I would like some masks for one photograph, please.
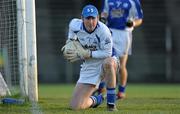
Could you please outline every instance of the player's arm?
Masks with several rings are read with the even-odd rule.
[[[112,53],[112,43],[108,42],[110,43],[104,45],[103,47],[102,45],[103,49],[90,52],[92,53],[91,56],[93,58],[104,58],[111,57]]]
[[[129,15],[126,25],[128,27],[137,27],[141,25],[143,20],[142,21],[143,17],[143,12],[141,6],[141,4],[139,0],[134,0],[132,3],[132,7],[130,8]]]
[[[102,23],[107,24],[107,20],[108,14],[106,12],[102,12],[100,16],[100,20]]]
[[[136,27],[140,26],[142,24],[143,20],[141,19],[135,19],[134,21],[134,25],[132,26]]]
[[[92,55],[91,54],[92,58],[104,58],[111,57],[112,53],[112,37],[110,32],[108,28],[107,30],[103,30],[102,36],[98,36],[102,39],[99,40],[101,41],[100,44],[100,49],[95,51],[94,51],[90,52],[93,54]]]
[[[126,22],[126,26],[129,27],[137,27],[141,25],[143,20],[141,19],[136,19],[134,20],[129,20]]]
[[[108,0],[104,0],[104,3],[102,7],[103,7],[102,10],[101,14],[100,15],[100,21],[104,23],[105,24],[107,24],[108,11],[109,7],[107,1]]]

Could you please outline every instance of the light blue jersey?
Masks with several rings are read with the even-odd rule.
[[[94,31],[91,33],[88,32],[85,28],[81,19],[73,19],[70,23],[69,27],[69,31],[68,38],[73,39],[78,39],[79,41],[82,45],[84,47],[91,50],[92,52],[92,58],[96,58],[100,59],[101,58],[103,59],[112,55],[112,37],[110,31],[107,26],[102,23],[103,22],[98,22],[96,27]]]
[[[108,14],[107,23],[108,21],[107,26],[110,28],[118,29],[123,30],[126,28],[126,23],[128,20],[141,19],[143,18],[143,14],[139,0],[104,0],[104,2],[102,12],[104,12]]]

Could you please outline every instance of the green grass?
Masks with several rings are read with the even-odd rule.
[[[127,89],[127,97],[125,100],[121,101],[117,101],[117,104],[118,112],[110,112],[113,114],[180,114],[180,84],[128,84]],[[28,103],[24,105],[6,105],[0,104],[0,114],[54,114],[105,114],[109,114],[109,113],[106,109],[106,103],[104,103],[99,107],[95,109],[92,108],[84,110],[78,111],[73,111],[69,109],[69,103],[73,90],[74,85],[40,85],[39,88],[39,100],[38,107],[34,106],[35,107],[31,107],[34,105]]]

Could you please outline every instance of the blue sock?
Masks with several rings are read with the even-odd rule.
[[[91,107],[94,108],[95,108],[101,104],[102,104],[104,99],[102,95],[102,94],[95,96],[93,96],[89,97],[93,100],[93,103]]]
[[[106,84],[103,80],[99,85],[98,90],[98,94],[101,94],[103,89],[104,87],[105,89]]]
[[[119,85],[118,87],[118,91],[121,92],[123,92],[124,94],[126,87],[127,86],[122,87],[124,86]]]
[[[115,104],[116,98],[116,92],[115,88],[107,88],[107,104]]]
[[[103,80],[99,85],[99,89],[101,89],[105,87],[106,85],[106,84]]]

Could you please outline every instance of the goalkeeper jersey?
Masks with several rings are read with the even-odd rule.
[[[70,22],[69,27],[69,31],[68,38],[70,39],[79,40],[79,41],[83,47],[91,50],[92,52],[92,58],[96,58],[97,59],[109,57],[112,55],[112,37],[110,31],[107,26],[102,23],[99,21],[94,31],[90,33],[87,31],[86,30],[81,19],[74,19]]]

